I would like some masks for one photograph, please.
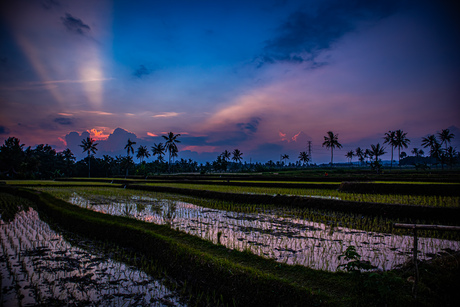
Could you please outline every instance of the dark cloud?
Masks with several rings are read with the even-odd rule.
[[[245,123],[239,123],[238,122],[237,127],[246,134],[253,134],[257,131],[259,123],[262,120],[258,117],[253,117],[249,122]]]
[[[0,125],[0,135],[7,134],[11,133],[10,132],[10,131],[7,127],[3,126]]]
[[[146,75],[148,75],[150,74],[152,70],[148,69],[145,65],[141,65],[135,70],[134,75],[135,76],[139,78],[141,78]]]
[[[363,21],[372,22],[388,16],[394,13],[398,7],[397,2],[393,0],[385,1],[374,0],[368,1],[364,0],[346,1],[337,0],[333,1],[321,2],[320,6],[315,10],[306,11],[300,10],[291,14],[287,19],[276,31],[276,36],[266,42],[263,53],[258,57],[259,65],[260,66],[266,63],[273,63],[277,61],[300,63],[305,62],[314,62],[317,56],[323,51],[331,48],[333,44],[346,34],[356,29],[358,23]]]
[[[53,8],[54,7],[59,7],[60,5],[60,3],[58,1],[54,0],[46,0],[42,1],[42,6],[43,8],[48,10]]]
[[[82,22],[82,20],[74,17],[70,14],[66,13],[65,17],[61,17],[61,19],[64,25],[69,31],[82,35],[84,35],[89,32],[91,28],[87,25]]]
[[[62,125],[72,125],[73,123],[71,119],[70,118],[60,117],[59,118],[55,118],[54,121],[54,122],[59,124]]]

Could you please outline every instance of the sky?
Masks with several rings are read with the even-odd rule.
[[[200,162],[215,160],[222,151],[240,149],[244,162],[278,161],[281,154],[288,154],[293,163],[311,140],[312,161],[317,164],[330,162],[330,151],[321,145],[328,130],[336,133],[343,148],[334,152],[334,162],[347,162],[345,154],[356,147],[369,148],[371,144],[382,144],[385,131],[402,129],[412,142],[406,152],[420,145],[421,138],[447,128],[456,135],[452,145],[460,149],[460,10],[448,1],[409,0],[359,1],[324,0],[200,1],[15,0],[0,3],[0,142],[13,135],[27,146],[50,144],[59,151],[70,148],[78,158],[82,158],[81,140],[89,136],[99,141],[97,156],[127,154],[123,149],[129,138],[149,148],[155,143],[164,142],[161,136],[171,131],[180,134],[179,157]],[[383,159],[390,159],[390,147],[387,152]]]

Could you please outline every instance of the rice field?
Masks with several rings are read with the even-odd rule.
[[[210,241],[216,244],[221,244],[231,249],[246,251],[284,263],[301,265],[320,270],[335,271],[343,263],[337,257],[344,252],[348,246],[355,246],[362,259],[370,261],[372,265],[382,270],[390,270],[406,262],[412,254],[413,239],[411,235],[398,235],[385,232],[378,232],[372,225],[382,224],[382,220],[361,217],[361,223],[370,225],[367,230],[345,227],[339,223],[334,215],[322,216],[324,221],[320,222],[272,207],[268,211],[266,207],[244,212],[230,211],[203,206],[206,202],[189,198],[173,197],[164,194],[109,188],[40,188],[81,207],[108,214],[128,217],[158,224],[167,224],[172,228]],[[421,259],[428,259],[439,253],[447,253],[460,250],[460,241],[433,238],[420,238],[418,244]]]
[[[142,305],[161,306],[186,306],[181,300],[177,292],[168,288],[163,281],[124,263],[113,260],[102,254],[91,251],[89,242],[86,249],[74,245],[64,238],[62,234],[52,230],[48,224],[41,220],[37,212],[24,199],[4,194],[0,194],[2,213],[0,224],[0,266],[2,290],[2,306],[73,305],[112,306]],[[4,214],[9,210],[19,205],[15,214]],[[79,240],[80,246],[85,244]]]
[[[288,195],[308,197],[320,197],[351,201],[396,204],[401,204],[422,206],[443,207],[460,207],[460,197],[450,196],[422,196],[418,195],[368,194],[346,193],[330,189],[307,189],[264,187],[250,187],[234,186],[210,185],[200,184],[200,185],[180,183],[148,183],[145,185],[190,189],[206,190],[211,191],[229,193],[238,193],[270,195]]]

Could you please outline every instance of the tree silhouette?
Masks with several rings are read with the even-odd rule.
[[[304,164],[308,163],[310,159],[308,153],[304,151],[302,152],[300,152],[298,157],[300,162],[302,162]]]
[[[287,154],[283,154],[285,155],[281,155],[281,161],[285,162],[283,161],[285,160],[289,160],[289,155]]]
[[[227,161],[229,161],[231,157],[231,152],[227,151],[229,150],[224,150],[221,154],[222,158]]]
[[[83,153],[86,152],[87,152],[88,161],[89,171],[89,176],[90,178],[91,164],[91,154],[95,154],[98,149],[95,147],[99,144],[94,142],[96,141],[88,136],[85,141],[85,139],[84,138],[79,146],[83,148]]]
[[[382,165],[381,165],[379,157],[385,154],[385,148],[380,146],[379,142],[377,145],[375,145],[371,144],[371,148],[369,151],[372,157],[375,157],[375,160],[371,163],[371,167],[377,171],[378,172],[379,172]]]
[[[235,149],[232,153],[233,157],[232,158],[233,161],[237,162],[241,162],[243,153],[238,149]]]
[[[176,154],[178,151],[176,143],[180,143],[180,141],[176,139],[180,136],[180,134],[176,134],[176,136],[173,132],[169,132],[165,137],[165,135],[161,136],[166,140],[165,145],[166,150],[169,152],[169,164],[168,168],[170,167],[172,154],[175,152]]]
[[[355,150],[355,156],[359,158],[358,159],[362,166],[364,163],[364,150],[361,149],[361,147],[357,147]]]
[[[3,145],[0,148],[0,167],[1,167],[0,171],[4,172],[5,170],[9,175],[14,176],[18,172],[20,167],[23,162],[28,163],[27,158],[24,162],[25,155],[23,150],[24,144],[20,144],[20,140],[15,137],[10,137],[5,140]]]
[[[422,138],[422,143],[421,143],[424,148],[429,147],[430,147],[430,157],[435,157],[435,152],[438,144],[440,145],[437,140],[435,135],[431,134],[426,137]]]
[[[322,145],[323,147],[326,146],[326,148],[330,148],[331,150],[331,168],[333,165],[333,149],[336,148],[342,148],[342,146],[338,141],[338,134],[333,135],[335,134],[331,131],[327,131],[327,136],[324,136],[324,141]]]
[[[158,144],[154,143],[154,146],[151,147],[152,151],[152,156],[158,156],[158,160],[159,162],[163,162],[163,156],[165,153],[165,149],[166,149],[162,142]]]
[[[354,151],[352,150],[348,152],[347,152],[345,156],[348,158],[348,161],[351,165],[352,163],[352,159],[354,155]]]
[[[123,148],[127,150],[127,155],[128,159],[126,165],[127,165],[126,170],[126,178],[128,175],[129,167],[130,163],[129,162],[133,160],[128,158],[130,158],[130,154],[131,152],[134,156],[134,150],[133,145],[137,144],[136,143],[136,142],[130,140],[130,138],[129,138],[125,147]]]
[[[135,143],[137,142],[131,141],[129,138],[126,145],[126,146],[123,148],[127,150],[127,156],[131,155],[130,154],[130,153],[134,154],[134,150],[133,145],[137,144]]]
[[[391,155],[390,168],[392,168],[393,158],[393,150],[395,146],[396,142],[396,135],[395,131],[387,131],[389,132],[385,133],[384,140],[384,144],[389,144],[391,147]]]
[[[451,134],[449,129],[442,129],[442,130],[438,135],[441,141],[441,145],[444,144],[445,144],[445,148],[447,152],[447,143],[451,143],[450,142],[454,137],[455,136],[452,132]]]
[[[401,148],[407,148],[411,141],[406,137],[407,133],[406,133],[401,130],[396,130],[395,133],[395,139],[394,144],[398,149],[398,163],[400,163],[401,158],[401,154],[400,152]]]
[[[142,163],[144,158],[148,158],[150,155],[150,154],[146,146],[141,145],[137,150],[137,154],[136,156],[140,161]]]

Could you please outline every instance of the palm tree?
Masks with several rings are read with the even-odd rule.
[[[83,148],[83,152],[87,152],[88,157],[89,173],[89,178],[90,176],[90,166],[91,156],[90,158],[91,153],[95,154],[97,150],[96,146],[99,144],[94,142],[96,141],[88,136],[85,141],[85,139],[82,140],[81,145],[78,145]]]
[[[418,158],[418,157],[423,156],[424,152],[423,150],[417,148],[413,148],[411,152],[412,154],[413,152],[414,156]]]
[[[328,131],[327,134],[329,135],[325,136],[324,137],[324,141],[322,145],[323,147],[326,146],[326,148],[331,148],[331,168],[333,165],[333,149],[337,147],[338,149],[342,148],[342,146],[338,141],[338,134],[333,135],[335,134],[331,131]]]
[[[379,160],[379,156],[381,156],[385,154],[387,152],[383,151],[386,149],[383,147],[381,147],[379,143],[376,145],[371,144],[370,154],[371,152],[372,157],[375,157],[375,162],[376,164]]]
[[[394,144],[398,149],[398,158],[399,162],[398,163],[400,162],[401,156],[400,151],[402,147],[407,148],[411,141],[406,137],[407,133],[406,133],[401,130],[397,130],[396,132],[395,130],[395,139]]]
[[[284,160],[288,160],[289,159],[289,155],[287,154],[283,154],[285,155],[281,155],[281,160],[283,161]]]
[[[355,155],[357,156],[359,161],[360,161],[361,165],[364,163],[365,157],[365,152],[359,147],[357,147],[355,151]]]
[[[126,145],[126,146],[123,148],[127,150],[127,157],[129,158],[131,152],[134,156],[134,150],[133,145],[137,144],[135,143],[137,142],[131,141],[129,138]],[[126,177],[128,176],[128,172],[130,163],[127,162],[126,165],[127,165],[126,172]]]
[[[228,150],[224,150],[221,155],[223,159],[227,161],[230,160],[231,156],[231,154]]]
[[[301,151],[298,157],[300,162],[302,162],[304,164],[308,163],[310,159],[308,153],[304,151],[302,153]]]
[[[375,157],[375,162],[374,160],[371,164],[372,169],[375,169],[377,172],[377,174],[380,170],[382,166],[379,157],[385,154],[386,153],[384,150],[385,148],[380,146],[379,142],[377,145],[375,145],[371,144],[371,148],[369,151],[371,156],[374,157]]]
[[[127,145],[123,148],[127,150],[127,155],[128,157],[130,153],[134,154],[134,150],[133,145],[137,144],[135,143],[137,142],[134,142],[129,139],[128,138]]]
[[[152,156],[158,156],[158,161],[162,162],[163,160],[163,156],[165,153],[165,149],[166,149],[162,142],[158,144],[154,143],[154,146],[151,147],[152,151]]]
[[[452,133],[450,133],[449,129],[442,129],[442,130],[438,135],[441,141],[441,145],[444,144],[445,144],[446,150],[447,152],[447,143],[450,143],[451,139],[453,139],[455,135]]]
[[[434,154],[436,150],[434,149],[438,146],[436,145],[439,144],[435,136],[436,135],[429,135],[426,137],[422,138],[422,143],[421,143],[424,148],[429,147],[430,147],[430,157],[435,157],[435,155]]]
[[[150,154],[146,146],[141,145],[137,150],[137,154],[136,156],[141,162],[142,163],[144,158],[148,158],[150,155]]]
[[[387,131],[389,132],[385,133],[384,142],[384,144],[388,143],[391,147],[391,157],[390,168],[392,168],[393,158],[393,150],[395,146],[396,135],[395,131]]]
[[[354,155],[354,151],[352,150],[346,153],[348,154],[344,155],[348,158],[348,161],[351,165],[352,161],[352,159]]]
[[[173,132],[169,132],[165,137],[165,135],[161,136],[166,140],[165,144],[165,148],[169,153],[169,166],[171,163],[171,158],[174,151],[177,154],[178,151],[176,143],[180,143],[180,141],[176,139],[180,136],[180,134],[176,134],[176,136]]]
[[[243,153],[238,149],[236,149],[232,152],[233,158],[232,156],[232,160],[239,163],[240,161],[241,163]]]

